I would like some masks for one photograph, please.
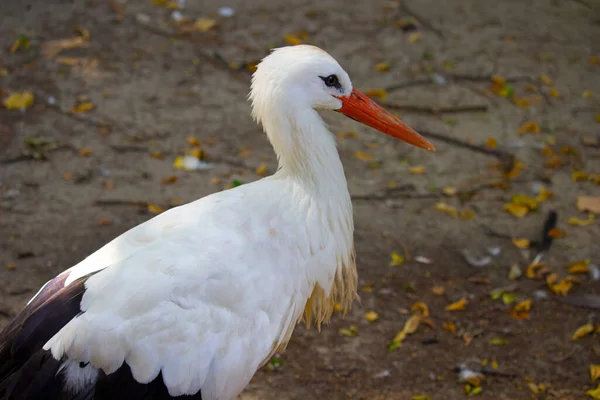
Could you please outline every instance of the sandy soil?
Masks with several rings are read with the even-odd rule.
[[[4,326],[44,282],[118,235],[153,215],[128,201],[148,202],[164,207],[220,191],[236,180],[247,182],[261,178],[254,170],[263,162],[273,172],[277,162],[266,139],[248,115],[249,72],[235,68],[266,56],[269,47],[284,45],[288,33],[330,52],[344,66],[361,91],[408,84],[390,92],[384,102],[412,126],[486,147],[489,138],[496,139],[498,150],[512,154],[527,167],[503,189],[485,185],[502,178],[494,156],[433,139],[438,151],[432,154],[398,143],[339,115],[324,115],[334,133],[356,131],[338,142],[354,201],[361,300],[344,319],[337,317],[319,333],[298,326],[279,366],[258,372],[242,399],[388,399],[459,399],[467,396],[454,368],[463,362],[478,369],[495,361],[504,375],[488,374],[478,399],[583,398],[590,388],[589,364],[600,364],[597,341],[591,334],[576,341],[570,340],[576,328],[599,318],[593,308],[568,306],[542,279],[509,279],[510,266],[516,264],[524,271],[536,251],[518,249],[509,238],[539,239],[549,209],[558,211],[558,228],[567,236],[555,240],[545,260],[547,271],[566,277],[565,264],[585,258],[600,265],[599,222],[579,227],[566,223],[570,217],[589,218],[575,207],[577,196],[600,196],[600,186],[589,180],[574,182],[572,170],[600,174],[599,126],[594,117],[600,112],[600,64],[591,56],[600,57],[600,3],[594,0],[517,1],[431,0],[350,2],[336,0],[279,2],[230,0],[234,17],[218,16],[221,1],[188,1],[181,14],[188,19],[209,18],[218,21],[209,31],[177,35],[170,8],[147,1],[54,0],[31,2],[0,1],[0,95],[28,90],[36,95],[35,105],[24,112],[0,108],[0,322]],[[387,348],[410,316],[410,307],[419,300],[429,306],[432,327],[422,326],[393,352]],[[186,138],[196,137],[213,169],[197,172],[175,171],[172,165],[175,157],[191,147]],[[535,196],[541,184],[555,194],[522,219],[502,210],[513,194]],[[512,307],[489,295],[498,287],[533,302],[527,319],[517,320],[506,312]],[[540,97],[527,107],[518,107],[513,99],[489,92],[492,75],[503,76],[517,98]],[[76,38],[75,25],[86,29],[90,36],[81,46],[51,54],[50,40]],[[579,274],[568,295],[599,294],[600,285],[587,274]],[[487,266],[475,267],[462,256],[465,249],[478,258],[491,248],[500,249]],[[476,213],[472,219],[456,218],[433,208],[439,202]],[[405,33],[396,22],[410,16],[417,18],[417,30]],[[9,50],[20,33],[31,38],[30,49]],[[518,128],[528,121],[539,125],[541,133],[518,135]],[[90,101],[96,108],[86,113],[69,113],[78,101]],[[32,160],[31,137],[62,146],[53,150],[36,142],[32,152],[47,159]],[[446,311],[445,306],[462,298],[468,301],[464,311]],[[552,158],[541,151],[546,144],[562,163],[555,168],[545,165]],[[388,266],[393,251],[407,259],[396,267]],[[359,334],[349,338],[338,331],[354,324]],[[443,187],[456,187],[462,195],[440,196]],[[422,108],[460,108],[451,112],[423,112]],[[535,395],[529,383],[552,385]],[[375,310],[380,318],[371,324],[363,314]],[[474,113],[459,109],[467,105],[487,108]],[[389,62],[389,72],[376,71],[375,64]],[[355,156],[357,151],[374,156],[370,161]],[[430,265],[417,262],[416,256],[430,258]],[[174,174],[177,183],[160,183]],[[506,234],[505,238],[491,235],[489,229]],[[423,175],[409,172],[423,165]],[[540,81],[540,74],[547,75],[553,82]]]

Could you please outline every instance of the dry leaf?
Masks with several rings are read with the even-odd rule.
[[[530,300],[525,300],[515,305],[515,306],[509,313],[514,319],[521,320],[529,318],[529,312],[531,308],[532,301]]]
[[[365,318],[370,322],[375,322],[379,317],[379,316],[376,312],[372,311],[365,313]]]
[[[527,122],[525,123],[519,127],[518,132],[519,134],[530,133],[539,133],[540,131],[540,127],[537,123],[533,122]]]
[[[488,343],[492,345],[504,345],[508,344],[508,340],[504,338],[492,338],[494,339],[490,339]]]
[[[588,180],[588,175],[586,172],[582,171],[573,171],[572,174],[572,180],[576,182],[579,181],[584,181]]]
[[[262,176],[266,176],[268,173],[268,168],[266,163],[261,163],[256,169],[255,171],[257,175]]]
[[[583,212],[588,211],[593,213],[600,214],[600,197],[578,196],[576,205],[578,210]]]
[[[585,394],[596,400],[600,400],[600,383],[595,389],[591,389],[585,392]]]
[[[436,286],[432,288],[432,292],[436,295],[442,295],[446,292],[445,291],[444,287],[440,286]]]
[[[178,179],[178,177],[174,175],[172,175],[161,179],[160,183],[163,184],[172,184],[177,183]]]
[[[527,239],[525,239],[513,238],[512,241],[515,246],[520,249],[526,249],[530,247],[530,241]]]
[[[152,153],[151,156],[153,159],[159,159],[161,160],[165,158],[165,155],[162,153],[158,151],[156,151]]]
[[[85,113],[90,111],[94,109],[95,107],[94,103],[88,102],[82,102],[77,105],[69,110],[69,112],[74,113]]]
[[[190,145],[195,147],[199,147],[201,144],[200,140],[195,137],[192,136],[188,136],[186,140]]]
[[[14,263],[8,263],[7,265],[7,269],[14,269],[16,268],[16,264]]]
[[[391,266],[396,266],[400,265],[404,262],[404,258],[399,254],[395,252],[392,252],[390,256],[391,256],[391,259],[388,265]]]
[[[571,340],[578,340],[594,331],[594,325],[589,323],[588,323],[577,328],[575,332],[573,334]]]
[[[545,267],[545,263],[531,263],[526,270],[526,276],[531,279],[540,279],[541,277],[537,274],[537,270],[543,267]]]
[[[553,86],[549,91],[550,96],[557,98],[560,97],[560,94]]]
[[[526,169],[526,165],[519,161],[516,161],[511,171],[502,174],[507,179],[514,179],[520,175],[522,169]]]
[[[520,204],[509,203],[504,205],[504,210],[508,212],[514,216],[518,218],[521,218],[528,214],[529,210],[529,208],[525,206]]]
[[[582,93],[582,98],[586,99],[589,98],[593,97],[593,92],[589,90],[584,90]]]
[[[409,169],[409,172],[413,174],[418,174],[418,175],[426,173],[425,172],[425,167],[423,166],[416,166]]]
[[[568,224],[573,225],[580,226],[584,226],[589,225],[594,222],[595,218],[595,214],[589,214],[587,219],[585,220],[575,217],[570,217],[568,220]]]
[[[452,196],[456,195],[458,191],[455,187],[444,187],[442,190],[442,191],[445,195]]]
[[[391,342],[397,343],[401,343],[405,339],[407,335],[414,333],[418,329],[421,319],[421,317],[417,315],[412,315],[414,316],[409,317],[404,326],[402,331],[397,334]]]
[[[409,34],[408,40],[410,43],[414,43],[420,40],[421,38],[421,34],[418,32],[413,32]]]
[[[33,105],[34,101],[34,97],[33,93],[29,91],[23,92],[16,92],[9,95],[3,102],[4,106],[8,109],[19,110],[23,110],[29,108]]]
[[[428,317],[429,315],[429,311],[428,307],[425,303],[421,302],[417,302],[411,306],[411,311],[419,311],[421,316],[424,317]]]
[[[461,219],[463,219],[467,220],[471,219],[475,216],[475,212],[473,210],[466,208],[461,210],[460,215]]]
[[[216,25],[217,21],[213,19],[210,19],[200,18],[195,21],[193,26],[195,30],[197,30],[201,32],[207,32],[213,28]]]
[[[593,384],[596,380],[600,379],[600,364],[592,364],[589,366],[590,374],[590,379]]]
[[[356,151],[355,153],[355,157],[360,160],[368,161],[369,160],[373,160],[374,158],[375,157],[371,154],[360,151]]]
[[[552,85],[552,81],[551,78],[544,74],[541,74],[540,77],[540,79],[545,85],[550,86]]]
[[[83,36],[73,37],[73,38],[53,40],[41,44],[40,48],[43,55],[48,58],[52,58],[59,54],[63,50],[81,47],[89,47],[89,42]]]
[[[377,89],[372,89],[365,91],[365,95],[372,98],[377,97],[378,97],[380,101],[384,102],[387,98],[387,91],[384,89],[379,88]]]
[[[464,298],[462,298],[462,299],[458,301],[447,306],[446,307],[445,309],[448,311],[453,311],[464,310],[467,304],[467,300]]]
[[[590,260],[579,260],[581,261],[576,261],[568,265],[568,273],[570,274],[585,273],[589,273],[589,266]]]
[[[110,225],[112,222],[110,218],[105,217],[96,221],[96,225],[101,226],[103,226]]]
[[[80,149],[79,154],[82,157],[88,157],[92,155],[93,153],[92,149],[88,147],[85,147]]]
[[[491,137],[486,140],[486,145],[491,148],[496,148],[497,146],[497,140],[494,138]]]
[[[388,62],[382,62],[375,65],[375,70],[381,72],[388,72],[390,68],[391,64]]]
[[[447,204],[444,202],[439,202],[433,207],[437,210],[441,212],[449,214],[455,217],[456,218],[458,218],[458,212],[456,208]]]
[[[292,34],[288,34],[284,36],[284,41],[290,45],[297,45],[302,44],[302,42],[299,38]]]
[[[354,337],[358,335],[358,330],[356,326],[355,325],[351,325],[348,329],[343,328],[338,331],[341,334],[348,337]]]
[[[442,324],[442,328],[446,331],[452,334],[454,334],[456,330],[456,325],[452,322],[445,322]]]
[[[337,138],[340,140],[344,139],[348,137],[354,138],[358,138],[358,134],[356,132],[350,131],[345,131],[337,134]]]
[[[562,279],[557,283],[553,284],[549,284],[550,289],[556,294],[562,296],[566,296],[572,287],[573,285],[572,281],[570,281],[566,279]]]

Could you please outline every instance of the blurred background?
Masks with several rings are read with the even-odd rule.
[[[43,283],[121,233],[168,208],[212,193],[255,180],[276,171],[276,158],[260,127],[251,120],[247,97],[252,70],[271,48],[304,43],[320,46],[338,60],[359,88],[434,142],[437,152],[429,153],[389,138],[332,112],[323,115],[336,135],[354,203],[361,300],[343,320],[339,315],[321,333],[298,326],[286,352],[274,358],[254,379],[241,399],[460,399],[471,396],[484,399],[599,399],[600,356],[597,338],[600,285],[600,113],[600,4],[597,0],[475,1],[275,1],[59,0],[15,2],[0,0],[0,328],[16,314]]]

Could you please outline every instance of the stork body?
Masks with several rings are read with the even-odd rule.
[[[326,52],[307,45],[276,50],[262,62],[254,76],[251,95],[254,118],[261,122],[278,156],[280,167],[273,176],[207,197],[170,210],[126,232],[44,286],[0,336],[0,399],[163,399],[177,397],[210,400],[231,400],[244,389],[257,369],[275,352],[285,347],[298,320],[320,324],[329,319],[336,301],[348,308],[356,294],[356,270],[354,261],[352,206],[334,139],[315,110],[335,109],[384,131],[413,143],[423,139],[396,120],[386,120],[382,127],[354,109],[356,103],[369,117],[374,111],[364,107],[345,72]]]

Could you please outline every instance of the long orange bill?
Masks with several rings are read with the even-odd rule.
[[[351,95],[346,97],[337,97],[342,101],[343,105],[338,111],[349,117],[377,130],[388,135],[404,141],[415,146],[426,149],[430,151],[435,151],[434,146],[426,139],[410,127],[401,121],[358,90],[353,89]]]

